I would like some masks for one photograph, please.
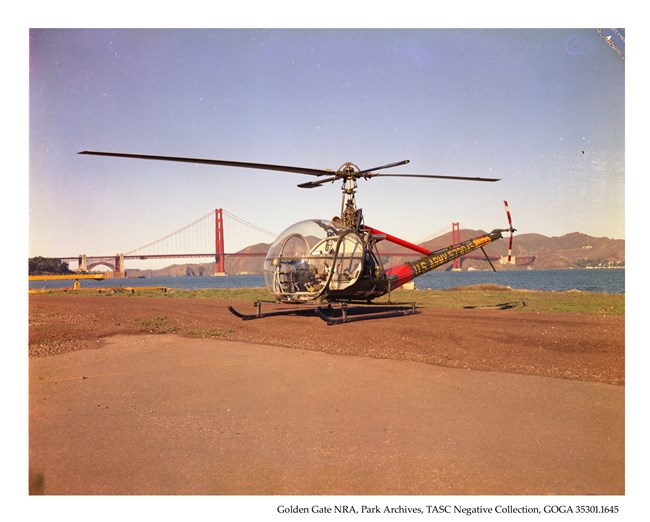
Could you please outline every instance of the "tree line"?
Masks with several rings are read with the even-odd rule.
[[[29,258],[29,267],[28,271],[29,275],[63,275],[74,274],[69,268],[68,263],[62,262],[61,259],[38,257]]]

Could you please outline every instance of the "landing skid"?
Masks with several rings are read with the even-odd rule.
[[[289,315],[294,315],[301,316],[312,315],[315,313],[316,307],[314,306],[307,308],[302,307],[301,305],[297,305],[293,308],[287,309],[276,310],[268,312],[262,312],[261,308],[262,306],[262,301],[255,301],[254,304],[256,312],[252,314],[245,314],[238,311],[232,306],[228,306],[229,311],[242,320],[250,320],[263,318],[267,317]]]
[[[420,313],[416,310],[415,303],[407,305],[359,305],[351,307],[344,303],[339,307],[316,308],[316,312],[319,317],[329,325],[335,325],[358,321],[396,317]],[[381,308],[381,312],[376,310]]]
[[[334,306],[330,303],[326,306],[321,305],[305,308],[301,305],[288,309],[275,310],[267,312],[262,312],[262,301],[254,301],[256,312],[252,314],[241,313],[232,306],[228,306],[229,311],[242,320],[250,320],[276,316],[285,316],[289,315],[302,316],[317,316],[329,325],[335,325],[366,320],[378,319],[410,315],[419,313],[413,302],[407,305],[381,304],[368,304],[351,306],[346,303]]]

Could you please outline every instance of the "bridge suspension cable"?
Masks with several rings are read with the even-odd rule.
[[[216,254],[232,253],[253,243],[270,242],[278,235],[223,209],[219,209],[207,213],[187,224],[153,241],[125,253],[128,256],[160,254],[184,254],[190,253]],[[229,219],[223,221],[228,225],[225,235],[222,229],[218,231],[215,222],[220,222],[221,218],[215,220],[215,212],[220,212]],[[227,243],[232,247],[225,251],[217,247],[215,252],[215,238],[217,233],[221,234],[222,245],[225,236]]]
[[[184,226],[154,241],[125,253],[125,255],[132,255],[149,248],[153,247],[162,243],[166,241],[175,236],[177,236],[191,228],[196,226],[201,223],[208,220],[208,218],[212,219],[215,211],[212,211]]]
[[[419,245],[420,245],[426,242],[443,235],[444,234],[451,231],[451,227],[452,226],[448,225],[444,227],[443,227],[437,231],[420,240],[415,243]]]
[[[273,238],[277,237],[278,233],[271,232],[249,222],[223,209],[223,214],[240,223],[257,231],[267,235]]]

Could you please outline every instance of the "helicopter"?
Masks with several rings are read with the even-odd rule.
[[[409,164],[408,159],[363,170],[351,162],[344,163],[337,170],[211,159],[85,150],[78,154],[213,165],[287,172],[313,176],[315,180],[298,184],[299,188],[312,189],[338,181],[342,182],[342,195],[339,215],[331,219],[310,219],[299,222],[285,229],[270,246],[264,262],[265,281],[275,303],[307,305],[313,306],[284,309],[265,312],[261,310],[262,301],[255,301],[256,313],[244,314],[229,305],[229,310],[240,319],[247,320],[279,315],[316,314],[330,325],[362,320],[413,314],[417,312],[414,304],[408,306],[373,303],[376,299],[386,295],[416,278],[475,250],[480,248],[494,270],[489,258],[483,249],[488,244],[502,238],[504,233],[510,233],[509,260],[512,250],[513,227],[507,201],[504,201],[509,228],[499,229],[441,249],[431,251],[365,224],[362,209],[357,207],[355,196],[360,179],[368,180],[377,177],[426,178],[496,183],[500,179],[492,178],[419,174],[384,173],[379,171]],[[412,251],[422,256],[414,261],[385,268],[377,246],[383,240]],[[333,304],[340,305],[340,315],[333,315]],[[369,313],[367,306],[371,304],[382,309],[378,313],[374,307]],[[356,309],[348,308],[348,304],[358,305]]]

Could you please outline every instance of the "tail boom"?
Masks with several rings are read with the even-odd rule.
[[[489,233],[463,242],[457,245],[454,245],[432,252],[428,255],[415,261],[393,267],[386,270],[386,274],[391,282],[391,289],[397,288],[419,276],[424,274],[452,261],[503,237],[502,233],[508,229],[496,229]]]

